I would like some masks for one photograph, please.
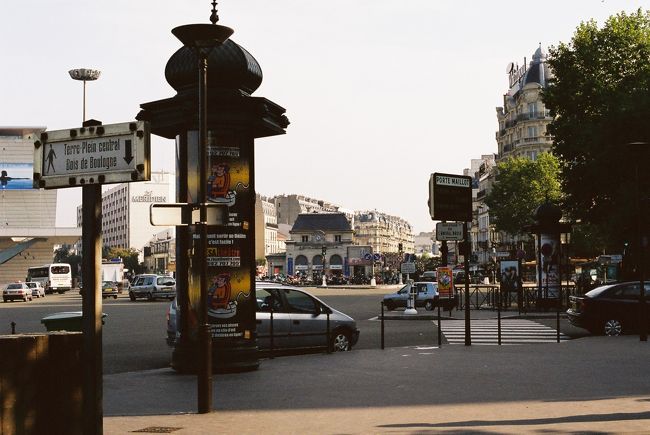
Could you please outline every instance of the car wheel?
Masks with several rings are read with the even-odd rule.
[[[129,297],[131,301],[135,301],[136,299],[136,298],[133,292],[129,292]]]
[[[154,300],[153,295],[151,292],[149,293],[148,293],[147,297],[148,301],[152,301]]]
[[[341,330],[336,331],[331,339],[331,347],[332,351],[336,352],[343,351],[347,351],[351,350],[350,335],[348,332]]]
[[[8,302],[8,299],[4,298],[3,299],[3,300],[5,303]]]
[[[117,295],[114,295],[113,298],[116,299],[117,299]]]
[[[431,311],[433,310],[435,306],[433,301],[432,300],[428,300],[426,301],[424,306],[426,311]]]
[[[622,331],[622,325],[620,321],[615,319],[611,319],[604,322],[604,334],[608,336],[616,336],[621,335]]]

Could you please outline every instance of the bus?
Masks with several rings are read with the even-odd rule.
[[[62,294],[72,288],[72,277],[70,264],[64,263],[55,263],[37,267],[29,267],[27,274],[27,282],[40,282],[47,294],[56,292]]]

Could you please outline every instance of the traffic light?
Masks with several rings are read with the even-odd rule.
[[[402,243],[398,243],[398,251],[401,252],[402,252],[403,248],[403,244]]]
[[[325,257],[327,252],[327,248],[326,247],[322,247],[322,256]]]

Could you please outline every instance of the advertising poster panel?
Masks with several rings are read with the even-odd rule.
[[[519,289],[519,262],[510,260],[504,260],[500,262],[500,276],[501,290],[504,292],[517,292]]]
[[[453,275],[452,268],[448,267],[437,267],[437,277],[439,297],[442,298],[453,298]]]
[[[10,163],[0,162],[0,190],[27,190],[33,188],[33,163]]]
[[[560,282],[560,274],[559,270],[560,262],[560,249],[559,236],[552,234],[541,234],[540,247],[541,252],[538,254],[538,258],[541,258],[541,279],[542,297],[551,298],[557,298],[559,294]]]
[[[252,182],[253,164],[252,144],[241,143],[233,138],[217,138],[209,135],[207,179],[200,181],[206,183],[207,202],[226,206],[228,210],[223,226],[208,222],[206,264],[199,264],[201,256],[197,254],[201,246],[199,227],[192,226],[190,245],[192,249],[190,272],[188,278],[188,292],[190,311],[189,334],[196,339],[198,332],[200,289],[200,273],[202,268],[207,269],[207,311],[213,339],[217,347],[220,340],[233,339],[255,339],[255,300],[254,277],[256,266],[254,262],[254,194]],[[198,195],[198,187],[193,181],[199,169],[189,165],[189,200]],[[189,162],[197,161],[191,153],[188,157]]]

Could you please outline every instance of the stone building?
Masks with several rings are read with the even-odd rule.
[[[362,211],[356,212],[354,220],[354,240],[356,245],[369,245],[374,253],[396,253],[400,251],[406,253],[414,253],[415,247],[413,231],[411,225],[405,220],[399,217],[393,216],[373,210],[375,211]]]
[[[305,274],[317,279],[324,273],[330,275],[349,275],[348,262],[348,249],[354,245],[353,238],[353,231],[344,213],[307,213],[298,215],[290,232],[290,239],[286,241],[286,265],[285,270],[288,275]],[[326,261],[323,266],[323,257]]]
[[[160,232],[154,235],[143,248],[144,260],[144,265],[146,273],[168,274],[176,272],[176,248],[175,227],[171,227]]]

